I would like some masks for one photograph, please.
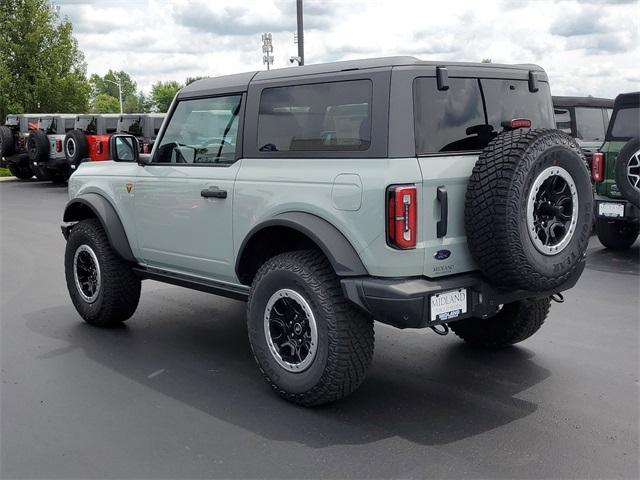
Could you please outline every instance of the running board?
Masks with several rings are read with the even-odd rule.
[[[237,300],[247,301],[249,294],[249,287],[237,287],[213,281],[208,281],[198,278],[191,277],[187,275],[163,271],[147,269],[140,267],[133,267],[134,273],[142,279],[148,279],[182,287],[209,293]]]

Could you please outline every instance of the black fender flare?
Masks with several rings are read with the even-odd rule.
[[[235,271],[239,275],[241,261],[245,248],[255,234],[269,227],[278,226],[288,227],[305,235],[317,245],[328,259],[337,275],[343,277],[364,276],[369,274],[355,249],[343,234],[334,226],[322,218],[310,213],[293,211],[280,214],[253,227],[246,236],[240,247],[236,258]]]
[[[109,243],[119,256],[125,260],[132,262],[136,261],[132,251],[122,223],[115,209],[109,201],[101,195],[94,193],[86,193],[70,200],[65,207],[63,218],[63,222],[75,222],[88,218],[86,214],[86,208],[90,209],[94,215],[100,222],[106,233]]]

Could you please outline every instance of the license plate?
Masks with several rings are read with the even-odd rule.
[[[457,290],[445,292],[431,296],[430,300],[431,304],[431,321],[438,321],[454,319],[467,312],[467,290],[463,288]]]
[[[611,217],[624,217],[624,204],[618,203],[599,203],[599,212],[598,212],[600,216]]]

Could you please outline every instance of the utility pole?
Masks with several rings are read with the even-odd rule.
[[[262,33],[262,40],[263,44],[262,48],[263,54],[263,64],[267,64],[267,70],[271,69],[270,68],[270,64],[273,64],[274,61],[272,40],[272,33]]]
[[[303,11],[303,0],[296,0],[297,22],[297,34],[298,56],[298,61],[299,65],[304,65],[304,46]]]

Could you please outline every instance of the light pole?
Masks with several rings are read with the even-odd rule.
[[[113,81],[105,78],[104,81],[117,85],[119,90],[119,94],[120,112],[121,116],[123,113],[122,90],[121,79],[120,77],[116,77],[118,78],[118,82]]]

